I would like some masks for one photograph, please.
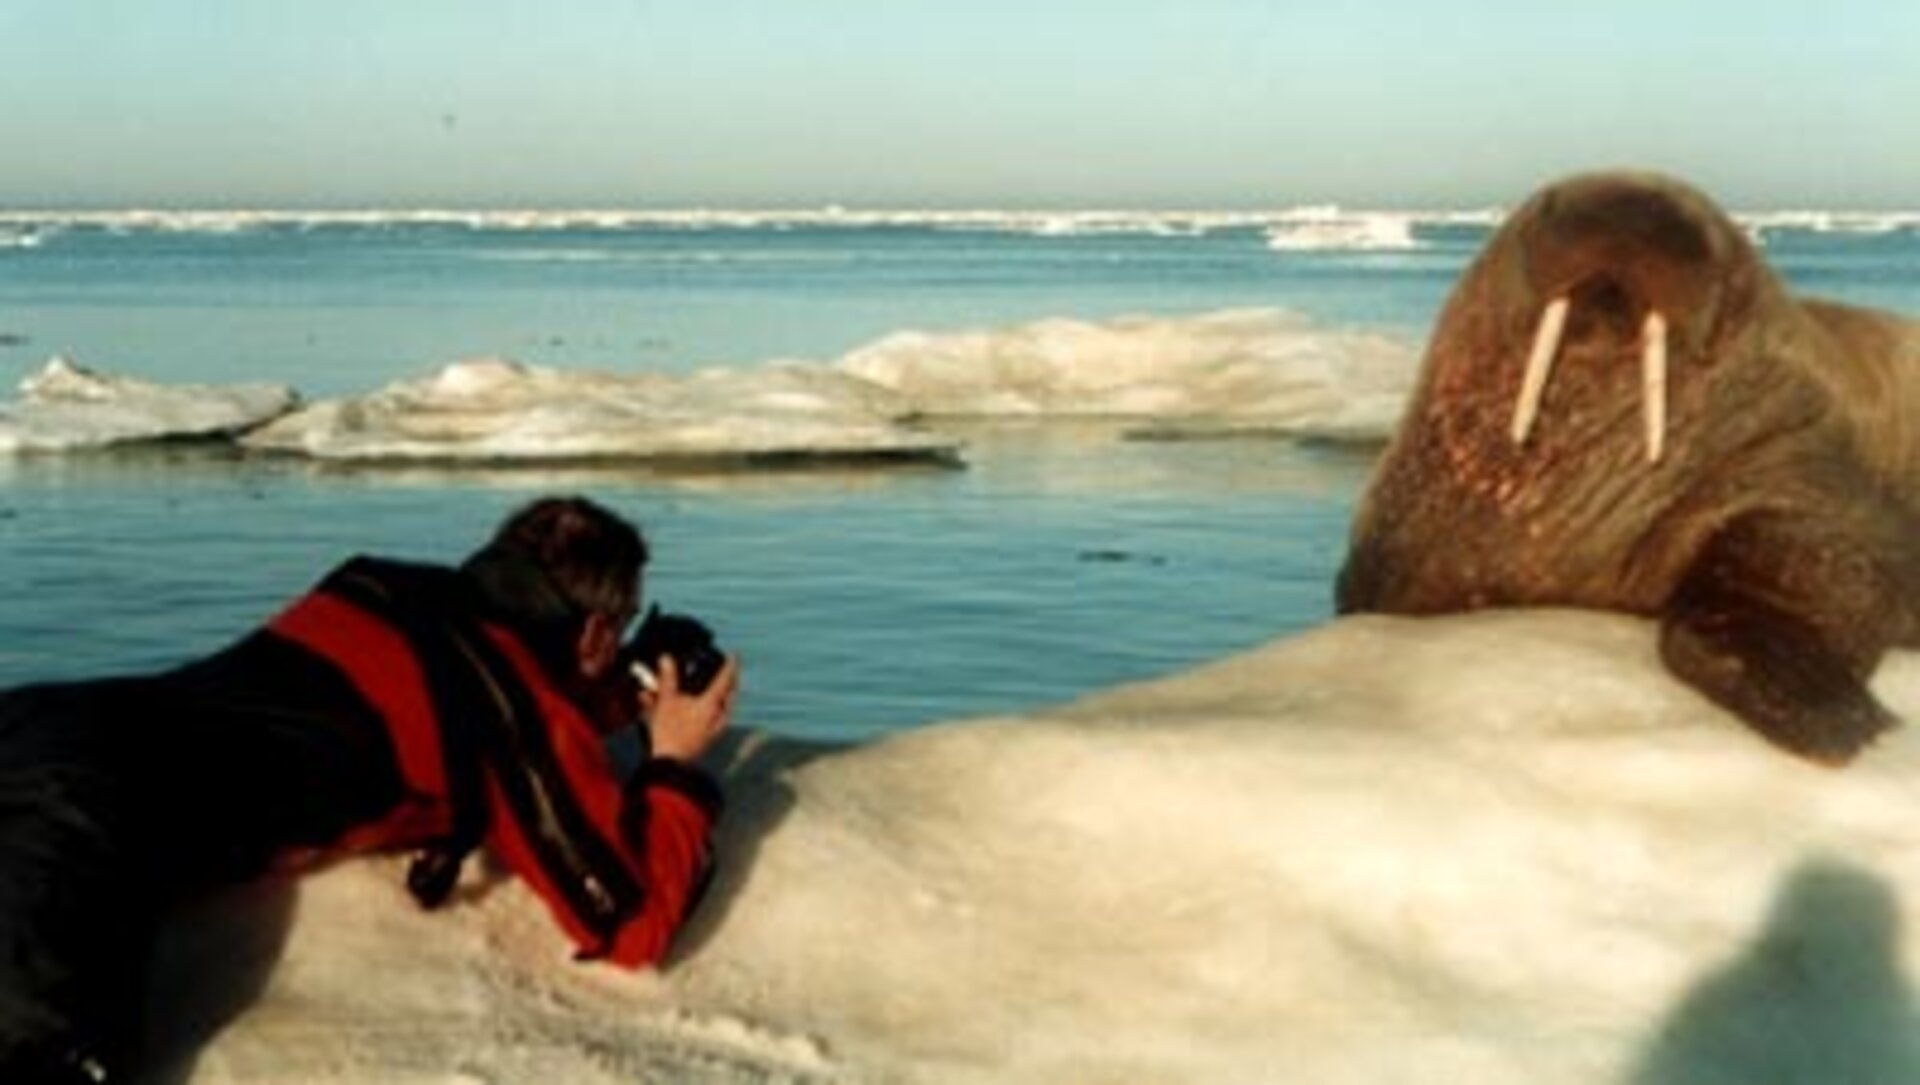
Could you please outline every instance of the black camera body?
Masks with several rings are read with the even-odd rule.
[[[656,688],[661,658],[669,655],[675,660],[680,690],[697,696],[708,688],[724,664],[725,656],[718,646],[711,630],[697,619],[686,615],[661,612],[657,605],[648,610],[638,629],[620,651],[620,666],[649,690]]]

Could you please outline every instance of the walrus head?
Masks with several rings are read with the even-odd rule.
[[[1508,436],[1518,446],[1528,442],[1555,363],[1613,365],[1637,361],[1641,387],[1642,444],[1647,462],[1658,463],[1665,452],[1669,389],[1669,360],[1676,343],[1683,358],[1700,365],[1724,356],[1729,329],[1739,328],[1760,294],[1778,292],[1736,225],[1695,190],[1668,179],[1642,173],[1578,177],[1546,189],[1522,208],[1508,224],[1522,288],[1505,292],[1518,316],[1538,312],[1518,387]]]
[[[1741,412],[1764,406],[1764,416],[1802,427],[1820,407],[1807,381],[1783,381],[1766,361],[1759,313],[1792,305],[1739,226],[1698,191],[1670,178],[1637,172],[1576,176],[1543,189],[1510,215],[1457,285],[1432,333],[1419,388],[1361,512],[1339,597],[1343,608],[1431,611],[1523,602],[1595,605],[1651,613],[1668,589],[1666,551],[1695,544],[1699,525],[1673,514],[1709,465],[1755,437]],[[1438,555],[1425,542],[1438,532],[1501,560],[1495,566],[1470,555]],[[1730,422],[1701,423],[1730,407]]]
[[[1884,649],[1920,632],[1920,425],[1907,420],[1920,396],[1920,330],[1894,316],[1794,298],[1766,265],[1743,230],[1701,193],[1674,179],[1639,172],[1583,175],[1548,186],[1512,213],[1461,278],[1434,328],[1417,390],[1359,508],[1336,593],[1339,610],[1432,613],[1511,605],[1582,605],[1660,618],[1663,657],[1677,674],[1787,748],[1819,760],[1842,761],[1892,721],[1863,686]]]
[[[1520,251],[1533,298],[1545,298],[1515,404],[1510,436],[1517,445],[1527,442],[1551,371],[1564,347],[1572,353],[1611,359],[1637,354],[1641,370],[1645,452],[1649,462],[1659,462],[1664,451],[1668,388],[1667,369],[1672,319],[1680,317],[1682,337],[1697,342],[1715,329],[1725,281],[1714,270],[1726,265],[1726,250],[1739,241],[1683,190],[1589,180],[1549,189],[1519,220],[1523,235]]]

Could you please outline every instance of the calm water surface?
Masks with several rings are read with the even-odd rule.
[[[749,662],[739,722],[805,736],[853,739],[948,718],[1016,710],[1175,670],[1308,626],[1326,617],[1352,499],[1367,466],[1367,455],[1255,441],[1206,444],[1121,443],[1108,433],[1056,429],[975,436],[971,468],[662,477],[634,471],[323,472],[300,464],[182,452],[0,461],[0,565],[10,582],[0,620],[0,684],[158,666],[216,647],[268,614],[345,554],[361,550],[428,560],[455,560],[515,504],[550,490],[585,491],[642,521],[656,548],[647,588],[653,600],[706,617]]]

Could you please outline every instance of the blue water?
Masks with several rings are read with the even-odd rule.
[[[748,662],[739,722],[795,734],[854,739],[958,717],[1015,711],[1191,666],[1325,620],[1352,504],[1368,472],[1368,454],[1267,442],[1135,443],[1089,426],[984,429],[969,435],[968,468],[664,476],[644,470],[342,470],[184,449],[0,461],[0,684],[163,665],[216,646],[265,616],[343,555],[359,550],[455,560],[515,504],[552,489],[587,492],[641,520],[656,545],[649,594],[709,619]],[[0,249],[0,377],[13,382],[57,352],[105,370],[165,381],[279,380],[314,396],[360,392],[464,356],[493,354],[546,365],[678,371],[779,358],[828,359],[893,331],[996,327],[1032,319],[1276,306],[1418,340],[1485,228],[1423,228],[1423,249],[1401,252],[1273,252],[1255,227],[1192,234],[1057,236],[917,227],[497,230],[421,225],[268,226],[228,232],[68,227]],[[1910,229],[1881,234],[1786,233],[1769,239],[1768,256],[1799,289],[1920,314],[1920,241]]]
[[[1131,312],[1177,314],[1232,307],[1288,305],[1340,322],[1392,326],[1417,335],[1468,251],[1460,244],[1424,252],[1288,260],[1268,251],[1260,231],[1240,228],[1194,237],[1089,236],[1056,238],[922,228],[701,230],[475,230],[456,226],[265,228],[232,233],[132,233],[72,227],[31,248],[0,249],[0,331],[31,340],[0,355],[16,374],[58,351],[98,368],[183,380],[283,379],[316,396],[354,392],[461,357],[496,353],[530,363],[684,371],[705,364],[749,364],[773,358],[831,358],[893,331],[991,327],[1052,316],[1096,318]]]

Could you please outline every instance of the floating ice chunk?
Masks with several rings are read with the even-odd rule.
[[[1736,214],[1736,219],[1755,243],[1763,243],[1777,234],[1791,232],[1822,234],[1884,235],[1904,231],[1920,230],[1920,212],[1901,211],[1781,210],[1776,211]]]
[[[469,1066],[483,1077],[562,1081],[626,1080],[1046,1083],[1080,1081],[1372,1083],[1469,1080],[1477,1085],[1659,1085],[1671,1081],[1910,1080],[1915,1065],[1920,908],[1920,822],[1913,814],[1920,734],[1900,730],[1843,772],[1815,767],[1777,752],[1661,669],[1650,624],[1620,616],[1563,612],[1491,612],[1437,619],[1353,618],[1175,678],[1113,690],[1049,712],[937,726],[809,760],[781,741],[744,745],[733,757],[718,879],[671,969],[637,975],[573,963],[536,899],[514,882],[432,915],[410,906],[395,859],[345,864],[307,882],[272,983],[197,1063],[195,1085],[298,1079],[386,1085]],[[1911,719],[1920,711],[1920,665],[1899,655],[1876,676],[1875,690]]]
[[[226,436],[242,432],[294,408],[299,398],[286,386],[258,383],[230,385],[165,385],[93,371],[58,355],[20,383],[20,399],[0,405],[0,453],[64,451],[143,441]]]
[[[1408,251],[1423,247],[1413,232],[1418,217],[1408,213],[1382,212],[1349,212],[1330,206],[1300,209],[1267,228],[1267,246],[1276,251]]]
[[[498,359],[480,359],[453,363],[424,378],[396,382],[365,397],[322,401],[248,435],[246,445],[257,450],[293,452],[334,460],[455,461],[814,457],[941,458],[953,456],[955,444],[896,423],[899,398],[847,375],[805,365],[771,364],[750,371],[713,370],[686,377],[556,370]]]
[[[1128,316],[1100,323],[1056,318],[1004,329],[936,334],[919,332],[898,333],[848,354],[838,363],[841,370],[899,393],[917,413],[933,416],[1110,416],[1158,419],[1164,432],[1198,435],[1236,426],[1294,433],[1383,438],[1392,431],[1411,386],[1418,359],[1413,345],[1383,334],[1323,327],[1300,314],[1278,309],[1242,309],[1182,317]]]
[[[1407,397],[1417,360],[1410,344],[1376,333],[1320,327],[1297,313],[1251,308],[1177,317],[1123,317],[1102,322],[1057,318],[1006,328],[944,333],[902,332],[861,348],[832,364],[786,361],[676,375],[555,370],[496,358],[469,359],[359,396],[320,401],[288,414],[292,393],[263,386],[170,389],[85,372],[58,359],[23,387],[27,402],[0,418],[0,447],[58,447],[188,433],[233,433],[274,417],[243,438],[248,448],[337,460],[441,462],[808,458],[953,459],[959,442],[914,424],[926,417],[1116,418],[1140,421],[1152,437],[1197,437],[1251,433],[1377,441],[1389,434]]]
[[[458,228],[479,232],[750,231],[899,229],[1040,236],[1195,236],[1219,231],[1286,230],[1330,220],[1402,220],[1421,227],[1493,226],[1501,216],[1501,210],[1352,211],[1321,205],[1260,210],[1129,210],[861,209],[831,205],[814,209],[723,209],[645,210],[623,209],[420,209],[400,211],[302,210],[221,211],[200,210],[60,211],[0,211],[0,246],[9,234],[47,236],[72,228],[117,234],[168,233],[223,235],[268,230]]]

